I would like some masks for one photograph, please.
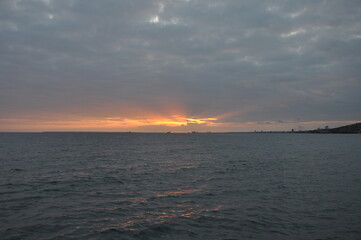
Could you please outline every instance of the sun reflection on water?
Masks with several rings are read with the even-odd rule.
[[[135,231],[139,230],[148,224],[157,225],[170,221],[175,218],[195,218],[206,215],[210,212],[217,212],[221,210],[223,206],[219,205],[213,208],[203,209],[205,208],[199,208],[199,205],[178,205],[176,206],[184,209],[171,209],[167,211],[150,211],[146,213],[134,215],[126,221],[117,225],[118,226],[112,226],[103,230],[114,228],[119,228],[130,231]]]

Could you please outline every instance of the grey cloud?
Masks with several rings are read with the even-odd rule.
[[[155,109],[168,101],[184,104],[191,115],[217,114],[249,108],[247,114],[229,117],[228,121],[272,121],[296,119],[309,120],[347,120],[360,119],[360,78],[361,18],[359,1],[205,1],[115,1],[110,0],[104,1],[9,1],[1,1],[0,10],[0,70],[1,74],[0,85],[0,117],[7,118],[38,112],[82,113],[89,116],[99,110],[104,115],[115,115],[120,106],[137,105]]]

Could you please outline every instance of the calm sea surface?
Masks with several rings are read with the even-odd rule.
[[[0,239],[361,239],[361,135],[274,134],[158,134],[94,133],[1,133],[0,138]]]

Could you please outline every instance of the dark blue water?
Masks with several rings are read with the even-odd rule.
[[[0,239],[361,239],[361,135],[269,134],[135,134],[105,133],[53,133],[11,134],[1,133],[0,141]]]

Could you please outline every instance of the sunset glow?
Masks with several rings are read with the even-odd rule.
[[[168,117],[156,116],[143,118],[127,118],[115,117],[99,118],[77,119],[60,120],[48,119],[0,119],[0,130],[27,132],[58,131],[115,131],[124,132],[128,131],[141,132],[162,132],[166,131],[179,132],[202,131],[222,132],[242,130],[243,131],[253,131],[258,130],[271,131],[275,129],[280,130],[289,130],[293,128],[301,130],[327,126],[337,126],[354,123],[359,121],[305,121],[301,122],[293,121],[285,121],[281,122],[275,121],[239,122],[231,122],[221,118],[215,117],[200,118],[194,117],[172,116]]]
[[[173,116],[167,117],[157,116],[152,117],[138,118],[131,118],[111,117],[100,119],[94,118],[90,119],[58,120],[45,120],[23,119],[0,119],[1,126],[11,130],[20,129],[23,131],[47,131],[70,130],[78,129],[81,130],[90,130],[94,129],[97,130],[101,129],[106,130],[113,130],[117,129],[121,131],[127,131],[136,128],[149,126],[176,127],[184,127],[192,125],[215,126],[216,124],[217,118],[212,117],[208,118],[199,118],[193,117]]]
[[[160,117],[140,119],[118,118],[107,118],[107,120],[100,121],[103,123],[109,124],[113,126],[126,127],[152,126],[157,125],[174,127],[177,126],[185,126],[189,124],[201,124],[210,125],[215,121],[218,119],[214,118],[191,118],[185,117],[174,116],[170,117]]]

